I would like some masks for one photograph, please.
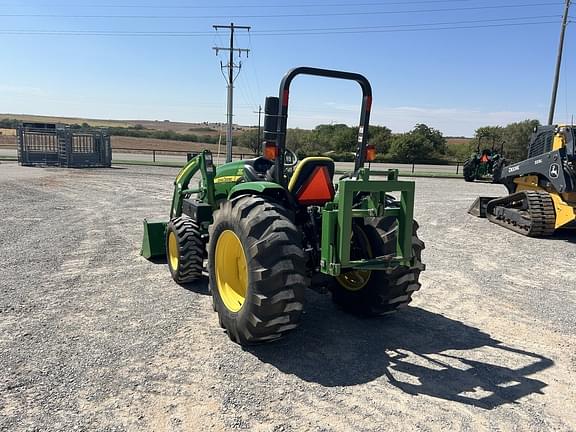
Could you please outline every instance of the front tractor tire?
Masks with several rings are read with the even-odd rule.
[[[308,284],[301,234],[291,220],[288,212],[279,204],[259,196],[245,196],[234,200],[223,202],[219,210],[214,213],[214,221],[210,228],[210,239],[208,249],[208,265],[210,285],[215,309],[221,325],[233,341],[244,346],[277,339],[298,326],[304,302],[304,291]]]
[[[180,284],[194,282],[201,278],[203,267],[203,261],[205,253],[205,243],[196,224],[189,218],[185,216],[181,216],[173,219],[167,224],[166,241],[166,247],[168,266],[172,277],[174,281]]]
[[[417,236],[418,225],[414,220],[412,242],[412,250],[416,260],[411,267],[401,266],[391,271],[350,270],[335,278],[330,288],[334,303],[345,311],[355,315],[367,317],[388,315],[406,306],[411,302],[413,293],[420,289],[419,276],[424,267],[421,261],[421,252],[425,247],[424,243]],[[396,251],[397,233],[398,225],[394,217],[375,218],[364,224],[353,224],[351,255],[353,259],[370,258],[379,256],[394,255]]]

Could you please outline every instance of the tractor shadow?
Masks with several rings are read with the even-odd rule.
[[[548,384],[528,376],[553,366],[553,361],[541,355],[506,346],[486,333],[457,321],[416,307],[407,309],[389,318],[379,319],[358,319],[333,308],[328,300],[322,300],[317,297],[310,300],[300,329],[284,340],[267,345],[251,347],[248,351],[265,363],[269,363],[284,373],[293,374],[305,381],[317,383],[325,387],[352,386],[367,383],[386,375],[388,383],[408,394],[429,396],[487,409],[514,402],[523,397],[541,391]]]
[[[188,291],[199,294],[204,295],[210,296],[211,294],[209,288],[208,276],[203,275],[198,281],[189,283],[182,283],[178,285]]]
[[[204,273],[198,281],[190,283],[182,283],[178,285],[186,290],[203,295],[210,295],[209,287],[208,278]],[[149,262],[155,265],[160,265],[167,266],[167,258],[164,254],[163,256],[153,257],[148,259],[148,263]]]

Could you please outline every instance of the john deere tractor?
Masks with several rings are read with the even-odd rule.
[[[470,158],[464,162],[463,169],[463,173],[465,181],[470,182],[477,180],[490,180],[494,181],[493,173],[506,163],[502,155],[503,151],[504,143],[502,142],[499,149],[496,149],[494,140],[491,148],[486,147],[481,150],[481,142],[483,137],[481,135],[478,139],[478,143],[476,152],[472,154]]]
[[[215,310],[222,326],[232,340],[243,345],[275,340],[298,326],[304,306],[305,288],[330,292],[335,303],[345,310],[363,316],[379,316],[392,313],[408,304],[414,292],[420,288],[419,275],[424,268],[420,257],[425,244],[417,237],[418,224],[413,220],[414,182],[399,181],[397,171],[391,169],[381,180],[372,180],[364,162],[374,160],[375,149],[366,143],[372,98],[370,84],[364,76],[354,73],[303,67],[289,70],[282,80],[278,97],[266,97],[263,155],[254,159],[230,162],[215,168],[211,153],[206,150],[188,162],[176,177],[169,222],[144,221],[143,255],[148,258],[166,255],[172,279],[180,284],[198,281],[206,267]],[[300,74],[356,81],[362,89],[362,104],[355,160],[353,171],[334,182],[335,162],[327,157],[308,157],[298,162],[296,155],[286,148],[289,89],[294,78]],[[197,186],[190,185],[197,174]]]

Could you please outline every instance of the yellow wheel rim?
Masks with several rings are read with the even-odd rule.
[[[365,287],[368,282],[370,278],[371,272],[370,270],[354,270],[343,273],[336,278],[339,284],[348,290],[353,291],[357,291]]]
[[[219,294],[225,306],[232,312],[238,312],[242,307],[244,303],[247,291],[248,283],[248,274],[247,263],[245,253],[239,238],[232,230],[226,230],[222,232],[217,241],[215,254],[216,283]]]
[[[175,233],[173,231],[169,231],[168,238],[168,252],[169,264],[172,270],[177,271],[179,263],[179,257],[178,246]]]
[[[350,291],[358,291],[365,287],[369,281],[371,274],[371,270],[350,270],[339,275],[336,278],[339,284],[344,288]],[[373,256],[369,241],[364,231],[360,229],[353,232],[353,236],[359,234],[362,238],[362,240],[367,249],[368,258],[372,258]],[[364,258],[363,256],[358,258]]]

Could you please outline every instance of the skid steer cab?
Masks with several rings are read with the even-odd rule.
[[[414,182],[399,181],[397,171],[391,170],[377,180],[372,180],[364,162],[375,159],[375,149],[368,144],[369,119],[372,100],[371,86],[364,76],[354,73],[305,67],[289,70],[281,82],[279,96],[266,98],[265,107],[263,154],[255,159],[230,162],[215,168],[211,152],[204,151],[188,163],[176,177],[169,221],[144,221],[144,239],[141,254],[147,258],[166,256],[172,278],[178,283],[196,282],[207,269],[214,307],[221,325],[234,342],[248,344],[276,340],[298,326],[304,305],[305,288],[329,291],[335,303],[344,310],[361,316],[380,316],[392,313],[409,304],[414,292],[420,288],[419,275],[424,268],[420,257],[425,244],[417,237],[418,224],[413,220]],[[360,121],[354,167],[350,173],[335,179],[335,162],[327,157],[309,157],[300,161],[286,146],[289,93],[292,80],[300,74],[356,81],[362,90]]]

